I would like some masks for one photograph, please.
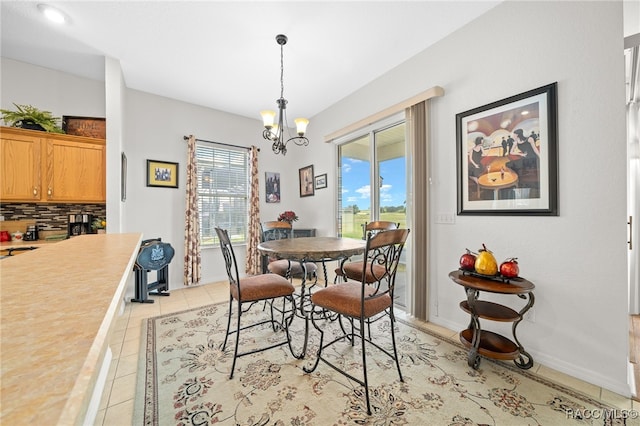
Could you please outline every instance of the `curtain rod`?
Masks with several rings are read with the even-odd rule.
[[[213,141],[205,140],[196,138],[196,141],[201,142],[218,144],[220,145],[233,147],[240,148],[248,150],[251,150],[251,147],[248,147],[230,144]],[[189,140],[189,136],[183,136],[184,141],[185,140]],[[260,148],[257,148],[258,152],[260,151]]]

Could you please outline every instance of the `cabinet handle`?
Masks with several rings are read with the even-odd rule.
[[[53,192],[52,188],[48,188],[47,195],[50,196],[51,196]]]
[[[629,238],[628,242],[629,250],[631,250],[633,249],[632,238],[633,234],[632,225],[632,216],[629,216],[629,222],[628,220],[629,230]]]
[[[33,193],[34,197],[38,195],[38,188],[36,187],[33,188]]]

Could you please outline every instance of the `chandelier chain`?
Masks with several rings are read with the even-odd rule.
[[[283,50],[284,44],[282,44],[280,45],[281,51],[281,79],[280,77],[281,85],[281,89],[280,98],[284,98],[284,77],[283,79],[284,73],[284,67]]]

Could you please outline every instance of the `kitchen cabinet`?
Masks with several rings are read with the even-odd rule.
[[[11,129],[2,128],[0,134],[1,143],[0,148],[0,198],[1,202],[16,201],[28,201],[41,200],[41,148],[43,144],[45,135],[41,132],[34,134],[24,132],[16,132]]]
[[[2,201],[57,203],[104,203],[106,199],[106,140],[67,135],[63,135],[13,128],[3,127],[0,131],[2,170],[0,174],[0,197]]]

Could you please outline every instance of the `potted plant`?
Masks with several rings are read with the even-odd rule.
[[[26,129],[37,130],[55,133],[65,133],[60,126],[61,119],[58,117],[54,117],[50,111],[42,111],[30,105],[19,105],[14,103],[17,110],[13,111],[1,109],[2,117],[5,123],[12,127],[18,127]]]
[[[106,227],[107,223],[105,218],[96,218],[92,221],[91,227],[97,234],[106,233]]]

